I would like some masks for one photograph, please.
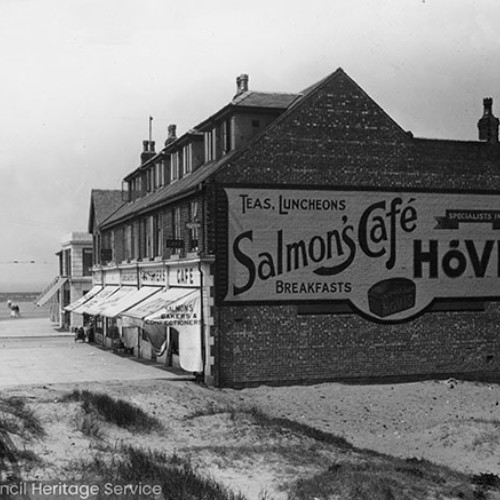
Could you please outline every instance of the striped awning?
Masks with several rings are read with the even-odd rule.
[[[118,286],[106,286],[92,298],[82,304],[73,311],[74,313],[83,314],[94,315],[98,315],[100,310],[103,306],[104,302],[113,294],[121,288]]]
[[[85,294],[77,300],[65,307],[64,310],[71,312],[92,298],[96,295],[101,291],[103,287],[100,285],[95,285]]]
[[[47,303],[60,289],[69,279],[66,277],[57,276],[45,290],[40,295],[35,302],[35,305],[39,307]]]
[[[162,287],[144,286],[139,289],[132,287],[131,291],[120,296],[118,292],[109,299],[105,308],[101,310],[100,315],[111,318],[114,318],[124,311],[138,305],[143,301],[162,290]]]
[[[157,293],[133,307],[120,313],[120,316],[141,320],[147,316],[151,315],[160,311],[170,303],[175,301],[193,292],[193,288],[171,287],[162,290],[161,292]]]

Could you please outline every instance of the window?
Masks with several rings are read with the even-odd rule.
[[[140,223],[136,222],[133,224],[132,231],[132,258],[134,259],[138,259],[139,257],[139,224]]]
[[[212,157],[211,150],[211,146],[210,133],[205,131],[204,136],[204,150],[205,162],[208,162],[212,160],[211,155]]]
[[[111,259],[109,260],[113,261],[116,257],[117,253],[116,250],[115,231],[110,231],[109,236],[110,240],[110,244],[109,248],[111,249]]]
[[[83,268],[82,275],[85,276],[91,276],[92,273],[93,251],[92,249],[83,249],[82,252],[82,264]]]
[[[172,182],[176,181],[179,177],[180,160],[179,156],[179,152],[176,152],[171,155],[171,182]]]
[[[216,128],[215,128],[208,132],[205,132],[204,136],[205,154],[205,161],[207,162],[217,159],[217,137]]]
[[[153,168],[151,167],[146,170],[146,191],[149,192],[153,190],[154,188],[154,181]]]
[[[124,256],[124,260],[129,261],[132,259],[132,225],[128,225],[125,227],[124,234],[124,247],[125,251]]]
[[[183,176],[188,174],[192,172],[192,144],[187,144],[187,145],[183,147],[183,151],[182,160],[183,167],[182,172]]]
[[[149,216],[146,220],[146,257],[150,258],[154,258],[154,223],[153,216]]]
[[[155,188],[163,187],[164,183],[164,169],[163,162],[157,162],[155,165]]]
[[[222,124],[223,152],[224,154],[229,152],[233,149],[232,128],[232,119],[227,119]]]
[[[154,256],[163,256],[163,233],[162,218],[162,214],[161,213],[154,215]]]
[[[181,238],[181,213],[179,208],[174,208],[172,212],[172,231],[173,239],[178,240],[182,239]],[[174,248],[173,250],[173,254],[180,253],[180,249],[178,248]]]
[[[70,276],[72,275],[71,268],[71,250],[67,249],[69,250],[64,250],[64,268],[65,276]]]
[[[141,219],[139,223],[139,258],[143,260],[146,256],[146,221],[145,219]]]
[[[170,171],[171,159],[170,155],[168,155],[164,158],[163,163],[163,172],[164,184],[168,183],[170,179]]]
[[[199,215],[198,213],[199,209],[199,205],[198,201],[190,202],[190,223],[189,228],[190,242],[189,246],[191,251],[199,251]]]

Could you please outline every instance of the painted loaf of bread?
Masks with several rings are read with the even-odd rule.
[[[378,282],[369,289],[368,294],[369,308],[372,313],[382,318],[407,310],[415,306],[416,292],[416,287],[414,282],[405,278],[391,278]]]

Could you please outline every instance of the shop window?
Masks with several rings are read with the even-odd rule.
[[[170,353],[175,355],[179,355],[179,331],[174,328],[170,328],[170,333],[169,331],[170,336],[169,349]]]

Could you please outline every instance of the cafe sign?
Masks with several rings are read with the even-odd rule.
[[[497,299],[500,295],[500,196],[493,194],[372,191],[226,188],[228,204],[228,283],[225,301],[236,303],[269,301],[284,302],[309,301],[347,301],[361,313],[377,321],[390,322],[406,320],[422,312],[437,299]]]

